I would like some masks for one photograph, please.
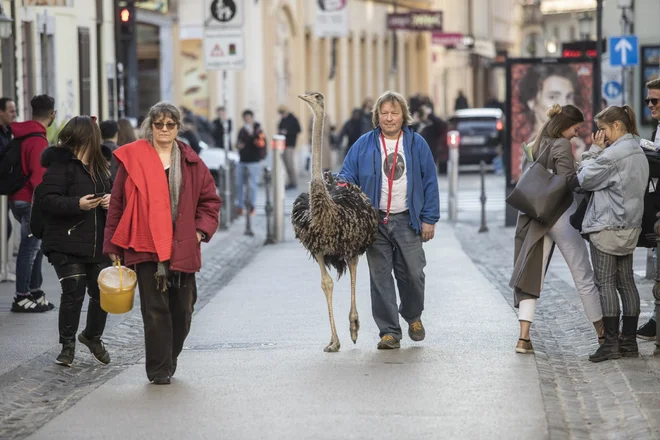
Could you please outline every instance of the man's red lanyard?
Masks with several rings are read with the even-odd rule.
[[[385,217],[382,222],[383,224],[387,224],[389,220],[390,209],[391,205],[392,195],[392,191],[398,155],[399,142],[401,137],[401,131],[397,138],[393,157],[393,161],[390,172],[388,178],[388,192],[387,209]],[[385,164],[387,164],[387,149],[385,140],[384,136],[381,131],[381,140],[383,148],[385,160]]]

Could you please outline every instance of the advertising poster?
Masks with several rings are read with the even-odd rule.
[[[209,97],[208,76],[204,66],[203,45],[202,39],[189,39],[180,41],[180,68],[183,79],[182,86],[182,98],[181,105],[189,109],[197,115],[209,117],[209,108],[210,102]]]
[[[513,187],[520,177],[523,151],[522,142],[529,143],[547,120],[546,111],[554,104],[564,105],[573,104],[582,110],[586,120],[577,137],[572,140],[575,158],[579,161],[582,152],[590,147],[593,122],[593,99],[594,95],[593,82],[594,60],[584,59],[510,59],[507,64],[508,92],[507,104],[508,158],[508,185]]]
[[[320,38],[325,37],[341,37],[348,36],[349,32],[348,19],[348,0],[315,0],[316,6],[316,22],[314,28],[315,35]]]
[[[640,114],[641,124],[645,125],[649,125],[653,124],[650,111],[644,101],[647,91],[645,85],[648,82],[655,79],[660,78],[660,46],[654,45],[656,46],[641,46],[641,72],[642,76],[641,81],[641,103]]]

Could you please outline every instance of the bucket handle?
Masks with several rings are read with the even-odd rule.
[[[122,278],[123,273],[120,259],[119,258],[115,260],[114,265],[118,270],[119,272],[120,290],[123,289],[123,282]]]

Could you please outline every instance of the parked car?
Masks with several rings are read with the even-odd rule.
[[[455,141],[459,146],[459,164],[478,164],[483,160],[488,164],[492,163],[495,158],[501,154],[502,150],[504,123],[504,114],[500,109],[488,108],[458,110],[449,120],[449,127],[447,144],[451,145]],[[451,131],[458,131],[458,137]]]

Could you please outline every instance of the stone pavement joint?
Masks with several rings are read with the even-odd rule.
[[[66,410],[108,380],[123,372],[126,368],[139,362],[144,355],[143,329],[139,303],[136,295],[136,305],[123,321],[104,333],[103,339],[112,356],[112,362],[107,366],[100,366],[82,344],[77,344],[76,361],[70,369],[53,364],[60,349],[60,345],[0,377],[0,439],[13,440],[23,439]],[[210,243],[209,254],[203,254],[203,270],[196,275],[198,291],[195,313],[199,312],[256,254],[261,248],[264,240],[265,218],[257,216],[252,218],[255,237],[243,236],[244,222],[239,218],[227,233],[220,236],[221,243]]]
[[[628,438],[643,439],[660,438],[660,419],[658,410],[660,402],[660,359],[653,357],[652,343],[640,343],[641,358],[612,361],[595,364],[588,361],[588,355],[597,349],[597,338],[592,325],[587,320],[580,305],[571,296],[578,297],[575,288],[550,272],[547,276],[532,328],[532,336],[541,389],[546,411],[550,439],[577,439]],[[513,308],[513,293],[508,284],[513,267],[513,232],[495,226],[488,234],[478,234],[462,224],[456,224],[456,234],[464,249],[480,270],[497,288]],[[640,290],[648,287],[638,282]],[[512,351],[516,341],[511,341]]]

